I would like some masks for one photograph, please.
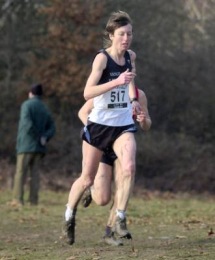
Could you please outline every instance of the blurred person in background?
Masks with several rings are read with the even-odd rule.
[[[55,133],[55,124],[51,114],[48,108],[42,100],[43,92],[43,86],[40,84],[34,84],[30,89],[28,95],[28,100],[24,101],[21,107],[20,117],[19,121],[17,138],[16,149],[17,155],[16,170],[14,178],[13,193],[13,203],[20,205],[24,205],[24,188],[28,173],[30,178],[29,183],[29,201],[31,205],[38,205],[39,195],[40,174],[39,169],[42,159],[46,153],[46,146]]]

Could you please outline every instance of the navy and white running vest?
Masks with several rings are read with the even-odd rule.
[[[134,122],[132,118],[132,110],[129,97],[129,92],[128,85],[121,85],[109,91],[94,98],[94,107],[91,112],[88,119],[92,122],[109,126],[123,126],[133,124]],[[99,81],[98,85],[106,83],[117,78],[120,74],[125,72],[128,68],[131,72],[132,68],[129,52],[127,50],[124,55],[125,59],[125,65],[121,66],[116,63],[105,50],[99,51],[103,53],[107,56],[107,64]]]

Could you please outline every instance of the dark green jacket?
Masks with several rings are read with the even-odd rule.
[[[39,97],[35,96],[35,97],[29,99],[24,102],[21,107],[20,117],[18,129],[17,142],[16,147],[17,153],[24,153],[33,152],[46,153],[46,146],[41,145],[40,140],[42,136],[47,138],[47,142],[52,138],[55,133],[55,125],[50,112],[47,107]]]

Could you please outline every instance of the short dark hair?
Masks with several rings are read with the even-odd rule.
[[[34,95],[41,96],[43,95],[43,88],[42,84],[36,84],[32,85],[30,92]]]
[[[104,46],[105,48],[110,46],[111,44],[109,37],[109,34],[114,34],[114,31],[119,28],[128,24],[132,24],[132,21],[130,17],[126,12],[122,11],[119,11],[111,13],[111,15],[106,25],[106,27],[104,33]]]

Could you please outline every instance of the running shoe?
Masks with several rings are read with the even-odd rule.
[[[122,219],[119,217],[117,217],[116,220],[115,226],[114,230],[120,238],[123,238],[132,239],[132,237],[130,233],[127,228],[126,222],[126,218]]]
[[[90,188],[86,190],[83,196],[82,200],[82,204],[84,208],[86,208],[90,205],[92,201],[92,197]]]
[[[72,216],[67,222],[66,220],[65,229],[67,236],[68,240],[68,244],[70,245],[74,244],[75,240],[75,216]]]
[[[122,240],[118,239],[114,236],[114,232],[110,233],[112,234],[105,234],[103,238],[103,241],[107,244],[113,246],[122,246],[123,244]]]

